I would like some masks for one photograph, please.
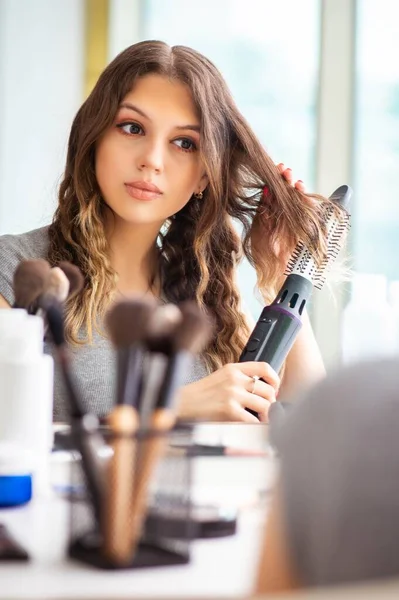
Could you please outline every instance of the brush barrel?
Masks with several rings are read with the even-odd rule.
[[[266,362],[278,373],[283,363],[296,338],[302,325],[302,316],[312,291],[312,283],[307,279],[299,275],[294,274],[288,276],[272,304],[264,308],[250,337],[240,357],[239,362],[256,361]],[[252,414],[259,416],[254,411],[247,409]]]

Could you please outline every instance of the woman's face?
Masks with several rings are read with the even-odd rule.
[[[97,180],[104,199],[117,217],[131,224],[162,223],[185,205],[193,194],[203,190],[208,183],[199,151],[200,137],[200,121],[189,90],[183,83],[154,74],[150,74],[138,79],[133,88],[122,101],[113,124],[97,143],[95,164]]]

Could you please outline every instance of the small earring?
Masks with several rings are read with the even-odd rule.
[[[199,200],[201,200],[203,197],[203,193],[204,192],[200,191],[199,192],[194,194],[194,197]]]

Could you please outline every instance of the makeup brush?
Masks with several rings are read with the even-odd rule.
[[[57,353],[57,357],[61,367],[64,380],[67,390],[68,400],[70,404],[69,411],[72,419],[77,419],[82,418],[85,413],[79,395],[72,377],[70,361],[65,338],[63,311],[59,302],[54,299],[46,305],[46,314],[48,324]]]
[[[130,535],[128,526],[131,510],[131,502],[133,491],[134,465],[136,450],[136,435],[139,425],[138,405],[141,386],[141,375],[144,351],[142,343],[150,319],[157,305],[155,301],[140,299],[134,299],[118,302],[106,315],[106,323],[113,343],[117,349],[117,404],[107,417],[107,423],[111,432],[110,444],[113,450],[113,455],[108,466],[108,477],[102,522],[104,541],[103,549],[106,558],[114,564],[121,566],[127,563],[131,557]]]
[[[104,446],[104,441],[98,430],[99,421],[96,415],[92,413],[85,413],[78,389],[73,379],[71,366],[65,338],[64,323],[62,308],[59,302],[54,299],[47,303],[46,310],[47,321],[57,352],[57,357],[61,367],[67,392],[67,396],[70,406],[71,426],[82,461],[82,466],[93,505],[96,520],[100,524],[101,512],[101,500],[104,482],[102,469],[100,463],[99,452]]]
[[[148,352],[144,366],[143,389],[142,395],[140,399],[140,414],[141,426],[144,428],[148,427],[151,414],[155,407],[160,388],[165,375],[168,357],[172,353],[173,345],[173,341],[177,327],[181,324],[182,316],[180,309],[175,305],[170,303],[165,305],[161,305],[153,312],[152,317],[149,321],[145,338],[145,342]]]
[[[83,287],[84,283],[84,279],[83,275],[80,270],[77,266],[67,261],[62,261],[57,265],[66,275],[69,281],[69,290],[68,299],[72,298],[80,292]]]
[[[142,528],[146,513],[148,493],[149,487],[154,470],[162,454],[165,444],[164,436],[151,430],[152,416],[167,368],[167,358],[173,347],[173,337],[175,336],[177,327],[181,324],[182,315],[178,307],[172,304],[158,306],[148,324],[145,341],[149,353],[146,357],[143,392],[140,402],[141,430],[143,434],[140,444],[136,465],[131,510],[131,521],[132,525],[129,539],[131,551],[134,554],[142,532]],[[175,418],[172,412],[167,424],[168,428],[173,426]]]
[[[182,374],[188,367],[192,360],[193,356],[201,352],[209,341],[211,337],[213,329],[211,321],[208,315],[203,311],[199,307],[194,301],[185,301],[178,305],[182,314],[182,320],[181,324],[177,329],[176,334],[173,338],[173,346],[170,352],[166,374],[157,400],[157,411],[162,410],[168,410],[173,408],[177,388],[181,386],[181,378]],[[160,419],[158,411],[158,416],[153,415],[153,420]]]
[[[113,344],[117,350],[117,404],[122,405],[126,404],[138,408],[138,399],[140,391],[140,379],[144,349],[142,344],[149,320],[157,305],[155,301],[140,299],[118,301],[108,312],[105,318],[105,323]]]
[[[103,552],[106,558],[115,565],[121,566],[129,562],[131,555],[131,548],[129,530],[131,500],[133,492],[134,470],[134,464],[136,452],[136,436],[139,425],[138,413],[132,406],[126,405],[118,405],[107,417],[107,423],[110,429],[110,443],[113,453],[107,465],[107,481],[102,513]]]
[[[149,422],[150,427],[147,440],[143,442],[140,454],[140,463],[137,468],[136,473],[132,515],[133,515],[132,544],[133,551],[139,542],[145,517],[149,486],[156,467],[164,453],[167,442],[166,435],[175,424],[176,415],[173,409],[174,399],[177,389],[181,385],[182,369],[188,366],[188,358],[202,350],[209,339],[211,329],[209,320],[194,302],[184,302],[178,306],[179,317],[178,321],[174,305],[165,305],[165,309],[168,325],[168,334],[163,334],[162,318],[154,319],[150,337],[147,343],[150,348],[164,354],[166,364],[162,372],[161,383],[158,387],[152,413]]]
[[[50,269],[44,285],[43,291],[31,306],[31,312],[40,316],[46,321],[46,307],[56,301],[61,305],[65,302],[69,292],[69,280],[60,268],[56,267]],[[45,334],[47,331],[47,323],[45,323]]]
[[[38,297],[43,291],[48,274],[50,270],[50,266],[46,260],[39,259],[37,260],[27,260],[21,261],[14,272],[13,281],[14,301],[13,308],[22,308],[28,310]]]

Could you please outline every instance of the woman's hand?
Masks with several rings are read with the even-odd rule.
[[[244,408],[250,408],[259,414],[259,419],[264,422],[268,422],[268,411],[271,403],[275,401],[280,384],[280,380],[276,372],[266,362],[245,362],[227,364],[210,375],[198,381],[182,387],[179,392],[178,405],[178,419],[189,420],[222,421],[239,421],[256,424],[259,420]]]
[[[306,192],[306,190],[304,184],[302,180],[297,180],[294,184],[293,181],[293,176],[292,169],[290,168],[286,168],[284,163],[278,163],[277,167],[279,171],[289,184],[296,188],[297,189],[302,192]]]

